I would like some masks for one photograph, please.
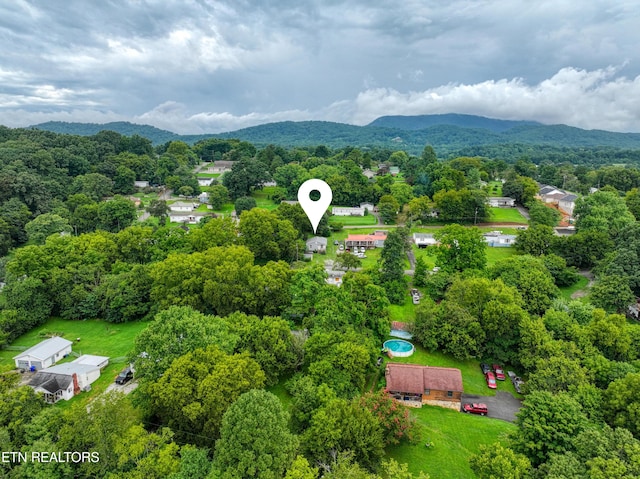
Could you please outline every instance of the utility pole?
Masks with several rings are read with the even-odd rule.
[[[477,208],[477,205],[475,209],[474,220],[474,225],[476,225],[477,221],[478,206]]]

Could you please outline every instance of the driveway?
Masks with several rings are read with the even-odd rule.
[[[504,420],[510,422],[514,422],[516,418],[516,414],[522,406],[521,400],[514,397],[511,393],[503,391],[497,391],[495,396],[485,396],[466,394],[462,394],[462,404],[467,403],[483,403],[487,405],[488,411],[488,417]]]

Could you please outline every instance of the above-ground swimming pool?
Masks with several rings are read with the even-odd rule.
[[[404,340],[398,339],[394,339],[392,340],[388,340],[383,343],[383,349],[390,351],[393,356],[400,357],[406,357],[410,356],[414,353],[415,349],[412,343]]]

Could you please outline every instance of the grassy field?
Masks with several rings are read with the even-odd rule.
[[[221,176],[221,174],[219,173],[206,173],[198,172],[197,175],[197,177],[204,178],[217,178]]]
[[[329,224],[338,224],[360,226],[373,225],[377,225],[377,219],[374,215],[371,214],[363,216],[330,216],[329,220]]]
[[[103,370],[99,379],[92,384],[92,390],[81,394],[69,401],[61,401],[57,404],[64,408],[76,402],[87,403],[106,389],[126,363],[126,356],[132,349],[136,335],[147,326],[148,322],[135,322],[115,324],[97,320],[74,321],[57,318],[51,318],[44,324],[34,329],[15,340],[11,345],[26,348],[33,346],[54,333],[74,342],[73,352],[80,354],[92,354],[110,357],[110,364]],[[1,350],[0,355],[0,371],[7,371],[14,368],[15,364],[12,358],[21,352],[15,350]],[[62,362],[73,361],[74,357],[70,356]],[[74,341],[80,337],[80,342]]]
[[[522,216],[518,209],[514,208],[489,207],[490,214],[489,219],[493,222],[509,222],[517,223],[526,224],[528,223],[527,219]]]
[[[468,460],[471,455],[479,451],[479,446],[483,444],[490,444],[504,440],[508,434],[514,430],[516,426],[504,421],[466,414],[434,406],[424,406],[419,409],[411,409],[411,415],[417,422],[420,434],[420,440],[416,445],[402,444],[387,448],[388,455],[401,463],[408,463],[410,472],[417,474],[421,471],[429,473],[431,478],[444,479],[468,479],[476,477],[471,470],[468,464]],[[424,445],[427,440],[433,442],[433,447],[427,449]]]
[[[502,197],[503,196],[502,187],[502,183],[499,181],[492,181],[488,183],[488,196],[498,197]]]

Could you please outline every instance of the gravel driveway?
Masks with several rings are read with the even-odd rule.
[[[516,418],[516,414],[522,406],[521,400],[514,397],[511,393],[503,391],[497,391],[495,396],[485,396],[466,394],[462,394],[462,404],[467,403],[483,403],[487,405],[488,411],[488,417],[504,420],[510,422],[514,422]]]

